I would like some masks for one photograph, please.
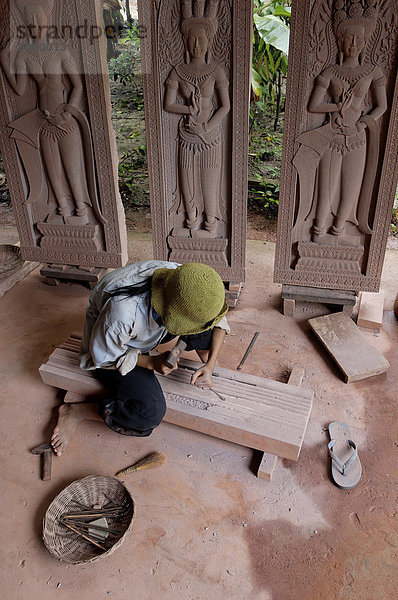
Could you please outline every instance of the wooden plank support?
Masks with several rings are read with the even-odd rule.
[[[290,385],[218,367],[214,375],[214,387],[210,389],[202,389],[190,384],[191,374],[202,364],[186,360],[180,360],[179,368],[166,377],[157,375],[165,395],[167,406],[165,421],[222,439],[263,451],[292,460],[298,460],[312,406],[313,392]],[[79,343],[70,337],[64,344],[54,350],[46,363],[39,368],[43,382],[74,393],[67,395],[66,401],[79,401],[75,394],[83,396],[95,394],[104,389],[91,372],[80,369],[78,361]]]
[[[285,298],[283,300],[283,315],[290,317],[294,317],[295,307],[295,302],[297,302],[293,299]]]
[[[272,477],[278,461],[278,457],[270,453],[264,452],[262,458],[260,465],[257,472],[257,477],[263,479],[267,481],[271,481]]]
[[[384,306],[384,299],[385,295],[383,290],[377,293],[367,292],[361,292],[359,309],[357,321],[358,326],[372,329],[380,331],[382,326]]]
[[[308,287],[304,286],[290,285],[282,285],[283,315],[293,317],[295,308],[295,302],[299,301],[339,305],[343,305],[343,310],[346,314],[351,315],[353,306],[356,304],[356,292]]]
[[[304,376],[305,372],[303,368],[299,367],[295,367],[294,366],[291,372],[287,383],[290,385],[300,387],[302,383]]]
[[[67,265],[44,264],[39,273],[44,277],[45,281],[48,285],[58,285],[64,280],[86,283],[90,289],[93,289],[99,281],[109,270],[95,267],[82,267]]]
[[[260,465],[257,472],[257,477],[262,478],[268,481],[271,481],[273,473],[276,467],[277,463],[277,456],[264,452]],[[298,367],[294,367],[290,374],[288,381],[288,385],[300,387],[301,384],[304,377],[304,369]]]
[[[304,300],[307,298],[314,298],[313,302],[343,304],[348,304],[355,305],[356,301],[356,293],[353,291],[348,291],[327,289],[290,285],[282,285],[282,298],[292,298],[298,300]]]
[[[312,329],[343,372],[346,383],[357,381],[365,378],[383,373],[389,368],[390,364],[380,352],[374,346],[370,345],[365,337],[361,332],[358,326],[343,312],[339,312],[332,314],[311,319],[310,318],[309,323]]]
[[[242,287],[242,283],[230,283],[225,283],[225,298],[227,303],[230,308],[234,308],[238,301]]]

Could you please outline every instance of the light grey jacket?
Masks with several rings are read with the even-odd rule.
[[[80,365],[82,369],[92,370],[98,368],[109,368],[118,369],[123,376],[136,366],[139,354],[148,352],[156,347],[166,335],[167,331],[164,326],[157,324],[153,317],[151,302],[151,290],[137,296],[122,295],[110,298],[109,293],[123,287],[139,285],[153,275],[154,271],[160,268],[176,269],[179,263],[151,260],[131,264],[119,269],[115,270],[103,277],[94,289],[90,297],[86,314],[86,318],[80,353]],[[230,332],[225,316],[216,326]]]

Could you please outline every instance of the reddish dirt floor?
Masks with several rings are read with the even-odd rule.
[[[262,455],[256,451],[164,423],[148,439],[130,438],[113,433],[98,421],[81,423],[67,452],[54,460],[52,481],[40,481],[39,460],[28,451],[48,439],[63,394],[43,383],[37,370],[58,343],[82,327],[89,291],[83,285],[64,283],[55,288],[44,284],[38,269],[0,298],[1,347],[1,385],[0,416],[3,426],[0,441],[1,510],[0,561],[2,568],[2,597],[12,600],[60,599],[171,600],[396,600],[398,585],[397,553],[398,431],[398,324],[392,309],[398,282],[398,251],[387,250],[382,285],[386,295],[383,327],[380,333],[362,329],[366,339],[383,353],[392,366],[385,374],[346,385],[338,368],[308,328],[308,318],[330,312],[325,305],[298,303],[294,319],[281,315],[281,286],[272,282],[275,244],[258,240],[247,242],[247,275],[237,307],[228,314],[232,331],[220,354],[220,366],[236,369],[255,331],[261,332],[242,372],[285,382],[294,365],[305,368],[304,386],[315,391],[314,404],[299,461],[279,460],[271,483],[255,476]],[[154,449],[165,453],[167,460],[161,468],[128,475],[123,479],[136,503],[136,516],[131,533],[113,555],[92,564],[68,565],[52,557],[41,541],[42,520],[50,502],[69,482],[91,474],[113,474]],[[349,423],[364,470],[359,485],[351,491],[340,490],[330,481],[327,425],[333,420]],[[130,233],[129,254],[131,262],[152,258],[152,241],[148,234]],[[10,227],[3,229],[3,241],[11,242],[16,232]]]
[[[254,240],[264,240],[274,242],[276,241],[276,237],[277,219],[269,220],[265,218],[264,214],[252,207],[248,207],[247,216],[247,239]],[[140,208],[136,209],[126,209],[126,223],[129,231],[139,233],[151,233],[151,215],[148,208]],[[1,221],[1,211],[0,213],[0,223]]]

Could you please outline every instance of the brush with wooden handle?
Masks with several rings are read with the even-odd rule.
[[[160,466],[164,463],[166,458],[165,455],[159,452],[152,452],[142,459],[138,461],[131,466],[116,473],[116,477],[120,477],[132,472],[148,469]]]

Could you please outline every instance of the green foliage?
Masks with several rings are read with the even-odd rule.
[[[121,108],[127,108],[131,110],[143,111],[144,105],[142,83],[142,77],[140,71],[140,56],[139,35],[137,23],[132,21],[127,28],[124,28],[118,41],[120,51],[118,56],[109,60],[109,73],[112,80],[123,85],[129,93],[128,97],[119,98],[117,104]]]
[[[121,36],[118,41],[121,47],[120,54],[116,57],[109,60],[109,70],[110,76],[115,82],[119,82],[126,86],[134,86],[136,76],[139,72],[140,66],[140,56],[139,35],[137,26],[133,21],[128,27],[123,29]]]
[[[397,188],[394,201],[393,208],[392,218],[390,228],[391,233],[396,237],[398,237],[398,188]]]
[[[280,161],[282,157],[282,141],[283,137],[281,133],[269,132],[265,128],[262,132],[252,137],[250,147],[251,155],[255,155],[257,161],[269,161],[276,160]]]
[[[0,189],[2,188],[6,188],[7,186],[7,181],[5,173],[5,171],[1,155],[0,153]]]
[[[260,39],[264,41],[267,44],[282,52],[287,56],[289,48],[289,36],[290,30],[288,26],[276,13],[272,14],[267,14],[262,16],[258,14],[254,14],[254,24],[257,31],[260,35]],[[285,18],[289,18],[289,13],[284,14]]]
[[[142,145],[132,149],[129,153],[120,158],[119,163],[119,179],[128,189],[132,189],[134,183],[134,179],[137,175],[137,170],[147,169],[147,153],[146,146]]]
[[[140,145],[121,157],[119,160],[118,170],[119,178],[119,188],[124,205],[149,205],[149,195],[147,177],[147,150],[145,145]],[[143,186],[146,192],[143,194]]]
[[[287,75],[289,38],[290,29],[289,25],[291,9],[291,0],[274,0],[266,2],[262,0],[255,0],[254,17],[253,44],[252,77],[252,96],[254,105],[251,116],[254,121],[258,111],[262,112],[271,111],[275,113],[274,130],[276,131],[284,100],[283,96],[284,82]]]
[[[249,183],[249,203],[254,207],[264,213],[269,218],[274,218],[278,215],[280,183],[272,179],[259,180],[257,181]]]
[[[256,132],[251,139],[249,154],[250,164],[250,172],[254,175],[249,181],[249,205],[261,213],[267,218],[273,219],[278,215],[280,180],[280,171],[282,151],[282,134],[271,131],[265,125],[266,118],[264,116],[256,128]]]

